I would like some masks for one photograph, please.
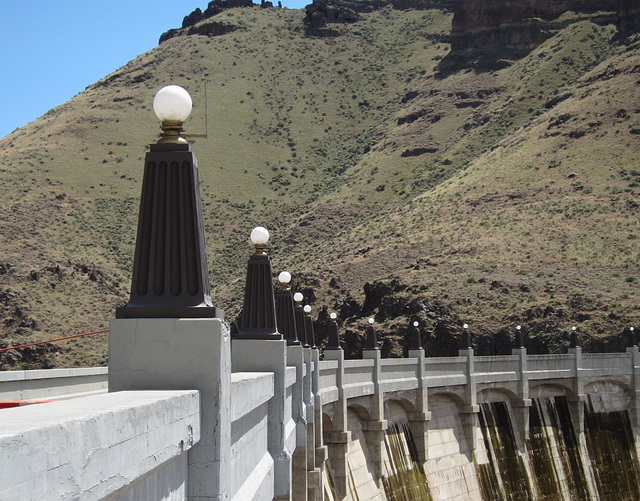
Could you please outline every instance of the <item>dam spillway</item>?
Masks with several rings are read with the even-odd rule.
[[[473,357],[473,353],[461,351],[465,358],[426,359],[425,372],[435,379],[426,385],[427,419],[421,423],[408,399],[420,403],[419,390],[411,397],[401,390],[402,377],[395,373],[398,388],[385,398],[383,413],[387,421],[384,449],[367,450],[368,444],[364,438],[350,441],[350,447],[358,451],[358,484],[351,483],[345,499],[512,500],[544,499],[549,500],[629,500],[640,499],[640,466],[638,460],[635,391],[635,372],[624,369],[625,363],[632,364],[635,348],[624,354],[595,355],[583,354],[578,347],[566,355],[529,356],[515,349],[513,357]],[[353,398],[348,406],[349,429],[356,428],[371,419],[361,407],[362,398]],[[364,459],[372,458],[381,453],[385,469],[380,483],[376,482],[374,460],[364,469]],[[348,455],[347,468],[352,471],[351,459],[356,457],[353,452]],[[608,364],[617,366],[611,372],[603,368]],[[460,373],[472,376],[460,381]],[[327,465],[331,469],[330,453]],[[356,362],[345,363],[348,368]]]
[[[364,442],[355,438],[352,444],[353,450],[348,459],[348,463],[361,466],[355,478],[352,471],[347,499],[385,499],[396,501],[468,499],[487,500],[640,500],[640,468],[628,411],[596,409],[590,401],[585,403],[583,436],[578,435],[573,427],[569,404],[565,396],[533,398],[529,413],[529,438],[523,443],[518,437],[523,435],[516,422],[510,404],[504,401],[480,403],[479,434],[475,451],[470,451],[461,423],[444,402],[436,402],[431,411],[434,428],[430,434],[431,459],[423,465],[419,461],[412,432],[408,423],[391,423],[385,436],[385,470],[381,489],[376,490],[374,479],[364,467],[367,453],[361,449]]]
[[[284,341],[231,340],[226,325],[218,319],[116,319],[110,326],[110,339],[120,347],[111,351],[108,384],[110,393],[5,410],[0,421],[0,451],[10,468],[0,470],[0,499],[56,499],[57,485],[69,490],[69,499],[148,499],[148,491],[176,492],[172,499],[203,499],[373,500],[398,499],[457,500],[582,499],[627,500],[639,498],[638,459],[640,349],[635,345],[622,353],[586,354],[575,348],[563,355],[529,355],[521,348],[506,356],[476,357],[471,349],[462,349],[456,357],[426,357],[423,350],[411,350],[407,359],[381,359],[379,351],[367,352],[362,360],[345,360],[339,349],[320,360],[318,349],[287,345]],[[56,370],[1,375],[0,394],[7,401],[71,393],[74,379],[77,391],[90,391],[88,370]],[[45,431],[51,452],[30,456],[27,451],[38,451]],[[149,356],[150,345],[166,348],[158,361]],[[100,440],[67,439],[77,432]],[[62,454],[57,443],[66,443]]]

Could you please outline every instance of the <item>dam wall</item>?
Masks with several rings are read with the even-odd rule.
[[[576,347],[561,355],[528,355],[522,347],[507,356],[476,357],[472,349],[461,349],[457,357],[426,357],[423,350],[411,350],[405,359],[382,359],[379,350],[365,350],[362,360],[345,360],[342,350],[325,350],[322,361],[318,349],[287,345],[284,341],[231,340],[227,326],[218,319],[139,319],[112,321],[111,336],[122,346],[110,352],[109,393],[0,411],[0,422],[13,422],[11,430],[0,427],[0,454],[13,465],[19,457],[32,476],[2,474],[5,495],[28,484],[30,492],[51,492],[52,497],[42,494],[36,499],[62,499],[50,482],[76,486],[67,499],[82,497],[87,489],[97,492],[85,482],[68,482],[64,467],[68,455],[50,451],[45,470],[59,472],[53,480],[35,474],[28,461],[29,451],[18,438],[40,427],[54,443],[79,421],[88,435],[101,419],[86,419],[86,409],[95,406],[96,415],[114,416],[111,407],[122,394],[132,404],[149,398],[149,391],[198,391],[197,423],[189,424],[196,434],[181,430],[162,447],[176,452],[163,462],[150,463],[145,473],[90,498],[95,499],[123,499],[136,489],[157,489],[165,466],[177,488],[170,499],[409,500],[582,499],[640,499],[640,466],[638,462],[638,403],[640,356],[637,345],[623,353],[587,354]],[[124,457],[133,464],[149,455],[133,441],[114,441],[107,434],[100,446],[111,455],[88,455],[81,439],[68,452],[75,455],[75,476],[82,478],[88,468],[106,477],[92,484],[108,485],[109,468],[96,468],[95,458]],[[165,409],[156,412],[129,412],[130,424],[141,431]],[[67,405],[68,412],[59,426],[44,417],[53,405]],[[162,346],[165,356],[157,360],[149,352],[151,346]],[[44,387],[30,396],[37,399],[49,395]],[[29,380],[29,371],[19,377]],[[58,389],[64,384],[52,381]]]

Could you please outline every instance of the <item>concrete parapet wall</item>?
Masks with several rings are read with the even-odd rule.
[[[233,464],[229,486],[230,498],[238,501],[256,499],[272,499],[274,495],[274,462],[268,450],[268,404],[274,395],[274,377],[272,373],[233,373],[231,379],[231,393],[238,397],[232,398],[231,411],[231,442],[229,460]]]
[[[339,397],[338,384],[338,362],[333,360],[324,360],[319,366],[319,379],[318,377],[319,390],[323,404],[337,401]]]
[[[199,396],[198,391],[148,391],[144,392],[121,392],[3,410],[0,424],[0,500],[63,500],[82,499],[87,501],[106,499],[186,499],[187,451],[200,439]]]
[[[343,384],[346,398],[352,398],[364,395],[369,395],[374,393],[375,389],[373,380],[374,376],[374,364],[373,360],[350,360],[344,362],[344,379]]]
[[[216,318],[175,319],[171,318],[150,318],[146,319],[118,319],[110,321],[109,352],[109,391],[154,390],[166,389],[179,390],[197,389],[201,396],[201,439],[189,452],[188,459],[189,469],[188,488],[190,500],[201,501],[228,497],[230,432],[231,382],[230,337],[228,325]]]
[[[395,391],[413,389],[417,388],[418,384],[418,360],[409,358],[411,359],[389,359],[381,360],[380,373],[381,380],[380,387],[382,391]]]
[[[499,356],[479,357],[475,357],[474,367],[476,372],[481,374],[484,373],[517,373],[519,370],[519,362],[520,358],[518,356],[510,355],[508,356]]]
[[[560,483],[577,471],[591,480],[588,457],[600,458],[597,443],[586,441],[586,435],[598,427],[586,419],[627,423],[637,436],[640,425],[640,359],[637,347],[617,354],[585,354],[573,347],[567,355],[527,355],[523,348],[507,356],[475,357],[472,349],[461,350],[458,357],[427,358],[421,350],[413,350],[407,359],[381,359],[379,350],[368,351],[364,360],[344,360],[342,351],[325,352],[326,361],[318,361],[318,352],[272,340],[230,340],[227,326],[218,320],[132,319],[112,322],[112,336],[120,345],[111,349],[110,390],[199,390],[204,402],[201,407],[201,440],[185,455],[180,453],[162,460],[162,468],[145,466],[131,477],[113,480],[107,472],[103,479],[109,490],[94,499],[184,499],[202,501],[206,499],[253,500],[385,499],[380,478],[393,470],[385,466],[391,457],[385,447],[389,425],[400,425],[407,440],[415,443],[413,461],[422,466],[433,499],[465,499],[477,497],[496,482],[506,482],[493,462],[500,451],[491,445],[496,436],[510,445],[508,464],[520,464],[516,459],[530,448],[530,426],[551,436],[573,434],[581,450],[576,465],[561,465]],[[35,381],[59,376],[55,391],[64,393],[64,381],[74,381],[63,372],[37,371]],[[559,426],[571,426],[567,430],[541,429],[540,420],[553,406]],[[147,463],[148,452],[131,441],[127,461]],[[535,478],[535,465],[523,462],[518,475]],[[50,499],[31,492],[18,492],[18,499]],[[542,451],[551,458],[567,456],[564,452]],[[515,489],[517,482],[499,487],[500,492]],[[147,415],[131,417],[137,423],[146,423]],[[5,377],[5,385],[21,379]],[[79,482],[77,489],[95,489]],[[117,469],[128,473],[128,462]],[[593,482],[589,480],[589,495],[593,495]],[[103,395],[111,399],[122,393]],[[512,435],[500,438],[506,429]],[[56,499],[66,499],[54,491]]]
[[[21,400],[44,399],[78,393],[98,391],[106,391],[108,383],[108,369],[104,367],[97,367],[93,368],[79,368],[59,369],[16,371],[0,372],[0,400]]]
[[[552,371],[556,372],[560,372],[572,369],[574,357],[568,354],[555,354],[551,355],[527,355],[527,363],[529,372],[548,372]]]

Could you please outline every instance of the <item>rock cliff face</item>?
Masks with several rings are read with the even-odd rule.
[[[549,37],[553,30],[558,28],[558,16],[569,11],[579,14],[610,13],[611,20],[615,20],[615,13],[618,9],[618,3],[626,2],[630,6],[624,11],[633,20],[633,10],[637,11],[637,0],[462,0],[455,8],[452,24],[452,50],[459,50],[482,47],[493,44],[515,49],[530,50]]]
[[[425,10],[437,8],[442,9],[453,9],[455,5],[455,0],[315,0],[305,7],[306,16],[305,22],[309,28],[321,28],[329,24],[353,23],[359,20],[361,14],[368,13],[386,6],[390,5],[395,9],[404,10],[408,9],[421,10]]]
[[[619,0],[618,9],[619,27],[621,32],[640,31],[640,2],[637,0]]]
[[[185,35],[200,35],[212,37],[226,34],[235,31],[236,27],[223,23],[212,21],[203,25],[197,26],[200,23],[217,15],[227,9],[238,7],[251,7],[254,5],[252,0],[214,0],[209,2],[207,9],[203,12],[200,8],[197,8],[183,19],[182,25],[181,29],[171,29],[161,35],[159,42],[160,44],[176,36]],[[263,0],[262,6],[267,6]],[[270,1],[268,6],[273,6]]]

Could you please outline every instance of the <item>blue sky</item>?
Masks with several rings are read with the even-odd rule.
[[[114,71],[138,55],[155,47],[161,34],[171,28],[181,27],[183,17],[198,7],[205,10],[208,0],[10,0],[0,0],[0,30],[4,49],[0,64],[0,138],[42,115],[52,108],[67,101],[93,83]],[[282,0],[283,7],[301,9],[312,0]]]

